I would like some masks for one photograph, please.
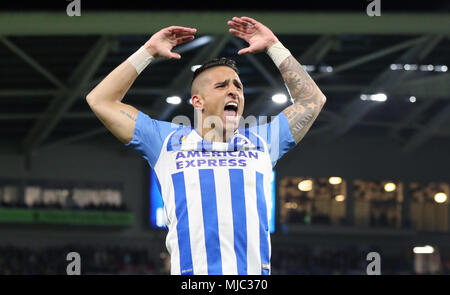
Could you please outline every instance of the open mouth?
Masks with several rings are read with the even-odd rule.
[[[224,115],[227,116],[237,116],[238,112],[238,106],[236,102],[230,102],[226,104],[224,108]]]

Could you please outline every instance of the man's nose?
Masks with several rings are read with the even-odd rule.
[[[238,100],[239,96],[238,92],[236,90],[230,89],[228,93],[228,96],[233,98],[237,100]]]

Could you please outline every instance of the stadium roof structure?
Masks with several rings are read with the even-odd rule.
[[[64,12],[15,12],[0,12],[0,137],[13,148],[27,154],[42,147],[111,137],[89,108],[85,100],[86,94],[110,72],[143,44],[153,33],[166,26],[177,25],[196,27],[199,31],[195,40],[175,48],[182,56],[181,60],[157,60],[141,74],[125,97],[125,101],[157,119],[170,121],[176,115],[194,116],[189,102],[192,67],[215,57],[227,56],[236,60],[244,87],[246,102],[244,115],[274,115],[287,106],[274,104],[270,97],[277,92],[288,93],[280,74],[270,59],[264,54],[238,56],[236,52],[246,44],[229,34],[226,21],[235,15],[247,15],[261,21],[275,32],[280,40],[307,69],[327,97],[326,105],[306,137],[327,143],[344,136],[376,136],[395,141],[407,152],[415,152],[425,145],[448,140],[450,134],[450,13],[385,13],[379,17],[368,17],[365,12],[311,13],[287,12],[204,12],[138,12],[134,11],[114,12],[83,12],[82,17],[68,17]],[[183,103],[176,105],[167,104],[165,97],[179,95]],[[370,96],[379,93],[385,93],[387,101],[371,101]]]

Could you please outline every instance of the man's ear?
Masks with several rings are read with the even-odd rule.
[[[194,108],[194,109],[199,110],[203,110],[203,101],[200,96],[201,95],[196,94],[191,97],[191,101]]]

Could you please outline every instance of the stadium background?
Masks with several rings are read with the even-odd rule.
[[[192,67],[216,56],[227,56],[236,59],[245,88],[246,114],[273,116],[288,104],[277,104],[270,98],[277,93],[287,93],[277,70],[268,57],[262,54],[237,57],[236,53],[244,44],[227,33],[226,21],[235,15],[248,15],[266,24],[308,70],[329,100],[304,140],[276,165],[276,228],[272,238],[272,273],[277,274],[366,274],[368,252],[379,252],[382,274],[447,274],[450,269],[449,207],[447,198],[438,204],[434,199],[436,193],[450,194],[450,104],[448,67],[450,63],[450,7],[442,1],[417,5],[398,0],[395,5],[381,1],[381,16],[370,17],[365,13],[369,1],[307,3],[302,7],[253,6],[250,1],[236,8],[177,3],[178,11],[161,3],[151,7],[141,3],[101,4],[96,7],[81,0],[81,16],[68,17],[66,13],[67,0],[58,4],[32,3],[19,8],[4,2],[0,17],[0,274],[66,274],[66,253],[80,252],[83,274],[166,274],[168,265],[164,230],[151,228],[149,195],[150,173],[147,163],[112,137],[90,111],[84,97],[100,80],[162,27],[176,24],[199,28],[197,40],[175,49],[183,55],[180,61],[159,61],[143,72],[126,96],[126,101],[158,119],[169,120],[177,115],[193,116],[188,101]],[[412,248],[427,245],[434,247],[433,254],[415,254]],[[386,93],[387,101],[369,101],[377,93]],[[180,96],[181,104],[168,104],[165,97]],[[390,193],[383,188],[389,181],[397,186]],[[330,177],[341,177],[342,184],[329,184]],[[301,191],[298,185],[310,186],[312,181],[311,191]]]

